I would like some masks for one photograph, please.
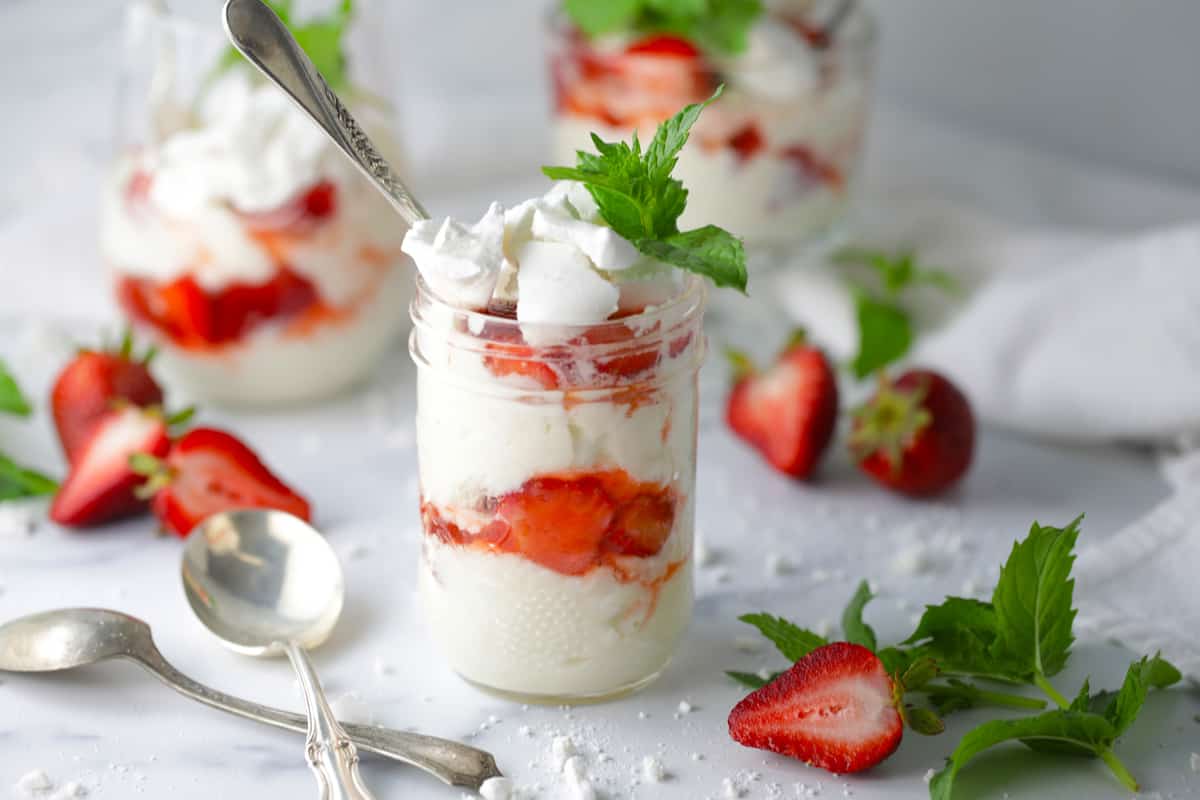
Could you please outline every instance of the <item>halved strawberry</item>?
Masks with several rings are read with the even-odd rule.
[[[539,478],[529,481],[518,491],[503,497],[497,509],[496,516],[507,524],[511,533],[510,541],[517,551],[536,563],[567,575],[583,574],[597,562],[601,543],[614,515],[614,505],[600,482],[591,476],[573,479]]]
[[[165,455],[170,447],[167,423],[159,412],[127,406],[104,412],[90,427],[66,478],[54,499],[49,512],[51,520],[67,526],[82,527],[98,524],[137,512],[146,504],[134,494],[141,480],[129,464],[136,453],[158,458]]]
[[[959,481],[970,467],[974,451],[975,424],[969,401],[947,378],[930,370],[911,370],[892,381],[882,375],[877,393],[866,405],[856,411],[850,446],[862,470],[885,486],[913,496],[928,496],[944,491]]]
[[[134,354],[131,335],[127,333],[117,350],[80,350],[58,375],[51,391],[51,409],[60,441],[69,463],[74,463],[96,421],[114,408],[114,404],[122,402],[143,407],[163,405],[163,392],[148,368],[153,354],[153,349],[140,356]]]
[[[146,458],[138,459],[135,466],[146,479],[143,492],[154,496],[150,507],[165,528],[184,538],[203,519],[215,513],[243,508],[270,508],[289,512],[305,520],[310,520],[310,506],[306,500],[272,473],[251,449],[232,434],[212,428],[195,428],[174,442],[162,460]]]
[[[759,374],[744,355],[734,352],[729,355],[735,364],[737,379],[727,402],[726,415],[727,423],[734,432],[758,449],[776,469],[791,476],[805,478],[812,474],[829,444],[834,432],[838,409],[838,395],[836,379],[824,355],[820,350],[805,343],[801,332],[794,335],[775,363],[767,372]]]
[[[772,751],[839,774],[855,773],[874,766],[892,754],[900,744],[904,730],[898,691],[879,658],[871,651],[854,643],[838,642],[814,650],[772,682],[750,694],[735,706],[727,719],[731,738],[746,746]]]

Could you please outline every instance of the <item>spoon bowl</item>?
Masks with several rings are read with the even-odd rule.
[[[247,509],[216,514],[202,521],[186,540],[182,569],[183,584],[188,602],[200,621],[226,645],[237,652],[256,656],[283,655],[285,642],[292,641],[309,650],[325,642],[340,617],[344,600],[344,580],[338,557],[322,535],[301,519],[282,511]]]
[[[116,658],[128,657],[131,651],[150,637],[150,629],[144,622],[115,611],[83,608],[44,612],[20,618],[0,626],[0,669],[23,672],[51,672],[79,667]]]

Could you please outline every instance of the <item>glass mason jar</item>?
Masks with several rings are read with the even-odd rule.
[[[268,405],[306,401],[333,394],[366,377],[405,326],[412,285],[408,259],[399,251],[406,228],[368,183],[291,101],[231,50],[221,30],[219,4],[190,4],[194,17],[148,0],[129,4],[118,110],[117,154],[102,197],[101,246],[118,305],[134,328],[158,346],[163,370],[171,384],[197,399],[243,405]],[[391,106],[380,96],[368,40],[360,38],[366,9],[359,2],[346,41],[346,77],[338,87],[381,150],[396,158]]]
[[[706,295],[701,280],[690,277],[674,300],[634,315],[589,326],[534,324],[449,307],[419,280],[412,311],[411,355],[418,366],[417,432],[423,531],[418,590],[431,633],[455,671],[474,685],[528,702],[560,703],[602,699],[637,690],[652,681],[669,662],[690,619],[693,599],[693,542],[698,390],[697,378],[705,347],[701,325]]]
[[[787,16],[786,9],[766,10],[750,31],[748,48],[738,56],[721,57],[705,53],[689,41],[673,36],[624,32],[588,39],[558,10],[549,17],[549,64],[554,92],[553,155],[556,163],[574,165],[576,150],[591,150],[590,135],[594,131],[607,140],[628,139],[635,129],[643,143],[648,142],[658,124],[688,104],[706,100],[720,83],[726,85],[722,98],[702,114],[673,174],[689,188],[687,208],[679,224],[686,229],[715,223],[740,236],[756,250],[824,243],[840,235],[861,163],[872,94],[876,43],[874,19],[858,2],[828,42],[802,18]]]

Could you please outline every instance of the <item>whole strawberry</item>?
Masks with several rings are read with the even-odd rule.
[[[134,356],[131,338],[127,333],[118,350],[80,350],[59,374],[51,392],[52,413],[60,441],[69,463],[74,464],[88,440],[91,427],[117,404],[122,402],[139,407],[162,406],[163,392],[147,368],[153,352],[140,357]]]
[[[824,354],[818,349],[806,343],[802,332],[796,332],[770,369],[760,374],[747,357],[737,351],[729,354],[735,368],[736,381],[727,401],[726,420],[731,429],[761,452],[770,464],[778,470],[793,477],[806,478],[812,474],[829,444],[835,430],[838,408],[838,393],[836,379]]]
[[[193,429],[174,441],[165,457],[139,456],[132,460],[134,470],[146,479],[139,494],[152,497],[151,509],[165,529],[185,538],[202,519],[215,513],[243,508],[270,508],[289,512],[307,521],[310,517],[310,506],[306,500],[272,473],[253,451],[234,435],[221,430],[201,427]]]
[[[877,395],[856,411],[850,443],[861,469],[881,484],[910,496],[930,496],[947,490],[964,476],[972,462],[976,425],[968,400],[947,378],[930,370],[911,370],[894,380],[881,377]]]
[[[894,752],[902,741],[904,722],[901,706],[901,693],[878,657],[863,646],[840,641],[815,649],[773,681],[747,696],[733,708],[727,721],[731,737],[743,745],[779,753],[838,774],[856,773],[878,764]]]

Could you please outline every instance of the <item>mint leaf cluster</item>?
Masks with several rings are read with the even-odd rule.
[[[11,500],[50,495],[57,491],[58,485],[54,480],[36,471],[21,466],[6,454],[0,451],[0,501]],[[32,412],[32,408],[4,361],[0,359],[0,413],[23,417],[28,417]]]
[[[704,50],[720,55],[735,55],[746,50],[748,31],[763,12],[763,4],[758,0],[565,0],[564,9],[573,23],[588,36],[629,31],[647,34],[670,34],[689,40]]]
[[[577,167],[543,167],[543,174],[554,180],[569,180],[582,182],[596,202],[601,216],[614,231],[631,242],[643,254],[708,278],[717,286],[745,290],[747,282],[746,255],[741,240],[713,224],[681,233],[676,222],[686,207],[688,193],[680,181],[672,176],[681,149],[687,141],[692,127],[705,107],[720,96],[723,88],[718,88],[711,98],[701,103],[689,105],[673,117],[660,125],[644,152],[635,132],[630,142],[606,142],[593,133],[592,140],[597,152],[579,151]]]
[[[902,300],[907,289],[923,286],[933,286],[948,292],[957,291],[957,285],[945,271],[923,267],[917,262],[915,253],[908,251],[892,254],[877,250],[852,247],[843,249],[834,254],[833,262],[838,265],[867,267],[874,275],[878,288],[862,283],[853,286],[856,318],[859,331],[859,349],[850,366],[854,375],[861,379],[904,357],[910,350],[915,337],[912,319]]]
[[[864,621],[864,609],[873,597],[865,581],[858,587],[842,615],[844,638],[875,651],[905,697],[922,694],[929,708],[906,704],[903,714],[911,727],[923,733],[939,732],[940,716],[966,709],[992,706],[1037,711],[1047,706],[1044,700],[988,688],[981,681],[1038,688],[1056,708],[1027,718],[990,720],[966,734],[929,786],[932,800],[951,800],[956,775],[978,752],[1014,740],[1034,750],[1055,755],[1086,756],[1101,759],[1125,787],[1136,792],[1138,784],[1112,748],[1136,720],[1150,690],[1166,688],[1182,680],[1180,672],[1157,654],[1131,663],[1118,691],[1093,693],[1087,680],[1070,701],[1049,682],[1068,662],[1074,640],[1074,552],[1083,516],[1060,528],[1034,523],[1025,539],[1016,542],[1001,571],[990,601],[953,597],[926,608],[913,634],[898,645],[878,649],[874,630]],[[824,639],[784,619],[766,614],[750,614],[740,618],[763,632],[790,661],[825,643]],[[755,673],[729,672],[730,676],[753,689],[770,682]]]
[[[344,38],[354,15],[353,0],[339,0],[336,6],[326,16],[314,18],[301,22],[294,18],[293,0],[264,0],[288,28],[330,87],[338,92],[348,86],[348,65],[345,50]],[[230,45],[223,53],[214,72],[220,74],[232,67],[246,63],[240,53]]]

